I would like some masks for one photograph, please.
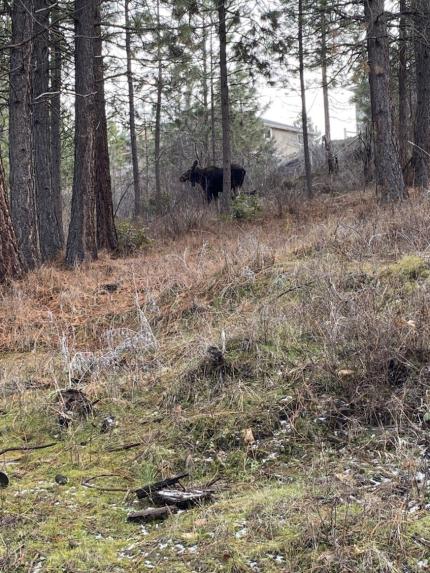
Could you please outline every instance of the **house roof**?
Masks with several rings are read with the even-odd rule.
[[[270,120],[263,118],[261,118],[262,121],[265,127],[267,127],[295,133],[302,133],[302,128]],[[315,135],[314,131],[310,131],[309,134],[311,137]]]
[[[290,125],[262,118],[262,123],[263,121],[264,126],[290,132],[300,133],[302,132],[301,128],[300,128]]]

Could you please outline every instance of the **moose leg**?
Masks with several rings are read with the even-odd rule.
[[[203,184],[203,189],[205,194],[206,200],[207,203],[210,204],[212,200],[212,192],[210,186],[210,184],[206,178],[205,177]]]

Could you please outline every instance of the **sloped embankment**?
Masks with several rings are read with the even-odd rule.
[[[429,313],[428,206],[416,199],[393,213],[350,197],[338,199],[342,208],[319,203],[302,212],[300,220],[273,221],[223,229],[220,235],[204,232],[126,261],[104,260],[73,275],[47,268],[2,294],[0,449],[22,448],[2,453],[0,469],[9,475],[10,485],[1,491],[1,527],[0,570],[7,572],[101,572],[150,571],[169,572],[426,571],[430,549],[429,440],[430,406],[428,400],[430,330]],[[203,485],[216,480],[214,500],[154,524],[127,523],[126,514],[139,508],[133,489],[180,472],[190,473],[184,484]],[[71,413],[67,423],[60,423],[59,391],[69,387],[83,392],[92,406]],[[69,368],[77,353],[89,353],[98,360],[121,347],[118,359],[99,363],[72,375]],[[48,448],[32,450],[28,447],[51,444]]]

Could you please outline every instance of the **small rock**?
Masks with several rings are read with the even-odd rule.
[[[93,411],[93,404],[83,392],[77,389],[70,388],[66,390],[60,391],[57,397],[58,410],[59,410],[58,420],[61,427],[67,428],[73,420],[78,418],[85,419],[91,415]]]
[[[224,364],[224,356],[222,350],[220,349],[216,346],[209,346],[206,351],[208,356],[213,363],[215,365],[219,365],[217,366]]]
[[[55,482],[60,485],[65,485],[68,483],[68,479],[66,476],[59,474],[58,473],[55,477]]]
[[[106,292],[111,293],[112,293],[116,292],[119,288],[119,284],[115,283],[110,283],[102,285],[101,289]]]
[[[111,415],[108,415],[102,422],[100,431],[103,433],[111,432],[115,427],[116,425],[116,420],[115,416]]]
[[[388,361],[387,368],[387,379],[388,383],[392,386],[402,386],[407,380],[410,373],[410,368],[405,364],[401,362],[396,358],[392,358]]]

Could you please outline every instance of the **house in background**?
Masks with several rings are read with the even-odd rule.
[[[289,125],[262,118],[265,131],[265,135],[267,139],[273,141],[274,146],[279,155],[285,157],[290,157],[295,155],[301,151],[303,147],[303,140],[302,129]],[[311,133],[309,135],[311,139],[315,135]]]

